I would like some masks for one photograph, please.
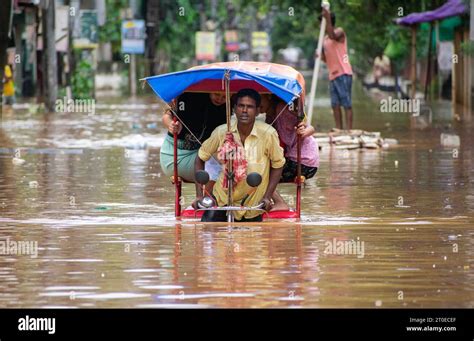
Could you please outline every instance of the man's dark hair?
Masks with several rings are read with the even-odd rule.
[[[335,13],[332,12],[330,13],[332,26],[335,26],[336,22],[336,17]],[[320,14],[318,18],[320,22],[322,19],[322,14]]]
[[[242,89],[238,91],[235,97],[235,101],[236,105],[239,99],[239,98],[248,97],[249,97],[255,100],[257,109],[259,107],[261,102],[261,98],[260,94],[256,91],[252,89]]]

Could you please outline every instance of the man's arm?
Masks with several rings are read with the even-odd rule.
[[[205,162],[198,156],[196,156],[194,167],[195,173],[200,170],[203,170],[205,165]],[[195,184],[196,186],[196,197],[199,201],[203,196],[202,189],[202,186],[196,182]]]
[[[324,51],[324,47],[322,50],[321,56],[321,60],[326,63],[326,57]],[[316,49],[315,51],[315,57],[316,59],[319,55]]]
[[[218,150],[220,142],[218,129],[220,128],[218,126],[212,133],[211,135],[201,146],[196,157],[194,165],[194,171],[203,170],[205,165],[205,162],[211,158],[214,153]],[[196,210],[197,207],[197,201],[203,197],[202,188],[197,182],[196,185],[196,199],[192,205]]]
[[[283,167],[277,168],[273,168],[273,166],[270,170],[269,179],[269,183],[266,191],[261,201],[265,203],[264,208],[267,212],[270,208],[271,204],[271,198],[280,180],[283,169]]]
[[[271,205],[271,199],[280,180],[284,164],[285,166],[285,159],[283,149],[280,145],[280,143],[276,129],[273,131],[266,142],[268,146],[268,156],[270,160],[271,164],[268,186],[262,199],[265,205],[264,209],[268,211]]]
[[[163,115],[162,117],[162,121],[164,125],[168,130],[171,134],[177,133],[178,134],[181,132],[182,128],[182,124],[178,121],[174,122],[173,119],[173,115],[170,109],[167,109]]]
[[[308,125],[304,122],[300,122],[297,127],[295,127],[297,134],[301,135],[302,138],[307,138],[305,137],[311,136],[315,133],[315,129],[312,125]]]
[[[329,10],[323,8],[323,16],[325,17],[326,21],[326,32],[328,36],[330,39],[339,41],[343,40],[344,36],[344,31],[340,28],[334,28],[332,24],[331,17]]]
[[[321,60],[326,63],[326,58],[324,50],[324,48],[322,49]]]

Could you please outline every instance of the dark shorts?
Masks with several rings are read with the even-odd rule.
[[[287,159],[287,160],[283,168],[282,176],[281,177],[280,182],[290,182],[294,181],[297,175],[297,163],[291,160]],[[301,167],[301,175],[305,177],[307,179],[312,178],[316,173],[318,168],[316,167],[309,167],[302,164]]]
[[[226,211],[204,211],[204,213],[201,219],[202,222],[227,222],[227,218]],[[235,222],[261,222],[262,220],[262,215],[260,215],[253,218],[246,218],[244,217],[240,220],[235,219]]]
[[[15,96],[3,96],[3,104],[6,105],[11,105],[15,104],[16,100],[15,101]]]
[[[330,87],[331,105],[332,107],[339,106],[343,106],[344,108],[348,108],[352,107],[351,91],[352,87],[352,76],[350,75],[344,74],[330,81]]]

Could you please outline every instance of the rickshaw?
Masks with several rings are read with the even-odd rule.
[[[292,67],[273,63],[240,61],[238,62],[223,62],[197,66],[183,71],[148,77],[143,79],[151,88],[158,97],[166,103],[169,103],[185,92],[226,92],[226,118],[228,131],[230,130],[231,108],[230,99],[231,95],[245,88],[251,88],[262,94],[274,94],[288,105],[292,105],[299,122],[305,118],[304,105],[305,83],[303,76]],[[301,173],[301,138],[297,134],[297,175],[293,182],[296,186],[296,207],[293,209],[265,212],[260,205],[252,207],[246,207],[242,200],[242,205],[234,206],[232,199],[232,162],[227,162],[226,167],[228,183],[228,205],[223,207],[217,207],[210,195],[205,196],[198,204],[197,210],[191,207],[182,209],[181,204],[182,187],[183,179],[178,175],[177,158],[177,134],[174,133],[174,174],[170,179],[175,188],[175,218],[190,219],[202,216],[204,210],[227,210],[228,221],[233,222],[233,211],[258,210],[263,211],[263,219],[299,219],[301,215],[301,189],[305,180]],[[261,176],[255,173],[247,174],[247,185],[255,188],[260,184]],[[204,187],[209,178],[205,170],[195,174],[196,182]],[[177,114],[169,107],[173,114],[173,121],[181,120]]]

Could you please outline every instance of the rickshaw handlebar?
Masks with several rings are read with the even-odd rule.
[[[233,211],[252,210],[263,210],[264,204],[265,203],[261,203],[255,206],[248,207],[244,206],[232,206],[218,207],[214,207],[208,208],[204,206],[199,202],[197,204],[198,206],[198,210],[205,210],[224,211]]]

